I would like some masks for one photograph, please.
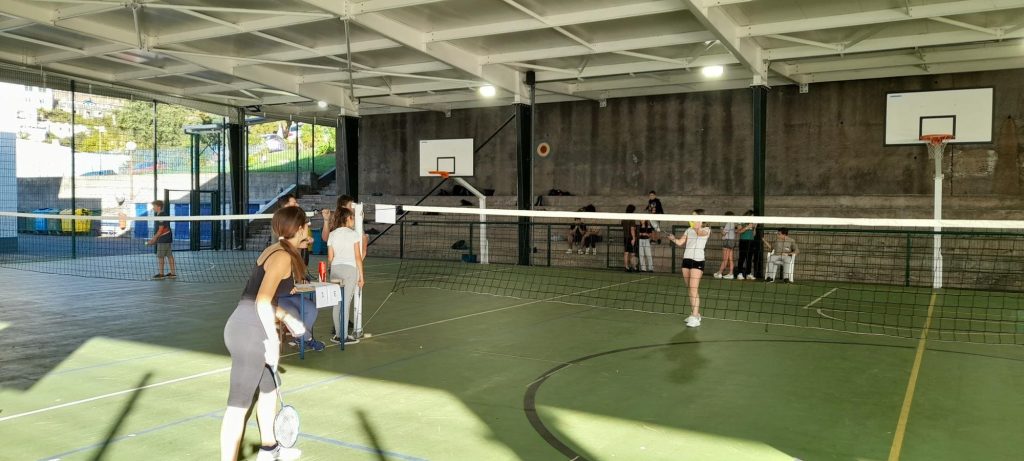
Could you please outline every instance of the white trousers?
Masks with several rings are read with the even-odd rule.
[[[653,271],[653,260],[650,241],[649,239],[638,239],[638,249],[640,269],[644,271]]]

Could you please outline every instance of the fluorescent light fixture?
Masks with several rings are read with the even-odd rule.
[[[710,78],[714,78],[721,77],[724,72],[723,66],[716,65],[710,66],[703,67],[701,71],[704,76]]]
[[[327,108],[328,104],[326,101],[322,101],[322,100],[317,103],[319,108],[324,109],[322,108]]]
[[[486,85],[479,88],[479,92],[482,96],[487,97],[494,97],[496,94],[496,88],[491,85]]]

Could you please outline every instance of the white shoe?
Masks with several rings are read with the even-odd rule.
[[[721,279],[723,277],[721,273],[719,272],[717,272],[713,274],[713,277],[716,279]]]
[[[591,253],[591,249],[590,248],[586,248],[585,250],[585,254],[588,255]]]
[[[748,275],[746,279],[747,280],[752,280],[756,281],[757,279],[756,277],[752,275]]]
[[[573,249],[569,248],[571,249],[566,250],[566,254],[571,254],[573,253]]]
[[[743,274],[738,274],[736,277],[737,280],[744,280],[744,278]]]
[[[597,256],[598,252],[597,248],[593,248],[593,255]]]
[[[698,316],[691,316],[693,315],[686,317],[685,323],[687,327],[691,327],[691,328],[700,326],[702,317]]]
[[[271,450],[261,448],[258,452],[256,459],[256,461],[293,461],[299,459],[301,456],[301,450],[297,448],[287,448],[280,445]]]
[[[732,274],[727,274],[722,277],[723,279],[730,280],[734,279],[734,275]]]

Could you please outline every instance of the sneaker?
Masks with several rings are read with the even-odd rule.
[[[746,280],[750,280],[755,281],[758,279],[756,277],[752,275],[748,275],[746,279]]]
[[[734,275],[732,274],[727,274],[722,277],[722,278],[728,280],[732,280],[734,279]]]
[[[793,283],[790,279],[786,278],[787,279],[783,279],[783,282],[787,284],[789,284]]]
[[[308,349],[318,352],[323,351],[326,347],[324,343],[315,339],[311,339],[306,342],[305,346],[307,350]]]
[[[573,249],[569,248],[571,249],[566,250],[566,254],[571,254],[573,253]]]
[[[723,277],[721,273],[719,272],[717,272],[713,274],[713,277],[716,279],[721,279]]]
[[[176,274],[172,272],[173,273],[168,273],[164,276],[167,278],[176,278]]]
[[[166,277],[162,274],[157,274],[151,277],[154,280],[161,280],[165,278]]]
[[[291,347],[297,347],[298,345],[298,343],[296,339],[294,338],[292,338],[288,340],[287,345]]]
[[[340,339],[337,335],[335,335],[330,338],[330,341],[335,344],[340,344],[341,340]]]
[[[736,277],[737,280],[744,280],[744,278],[743,274],[738,274]]]
[[[598,255],[598,251],[597,248],[593,248],[593,255]]]
[[[352,335],[347,335],[346,338],[345,343],[346,345],[351,344],[356,344],[360,342],[360,339]]]
[[[292,447],[293,448],[286,448],[279,444],[272,448],[260,448],[255,461],[293,461],[299,459],[302,453],[300,449]]]
[[[590,248],[586,248],[584,254],[589,255],[591,253],[591,249]]]
[[[766,278],[765,281],[767,283],[774,283],[774,279],[772,278]]]
[[[690,315],[685,319],[685,323],[687,327],[696,327],[700,326],[701,322],[701,318],[700,316],[696,316]]]
[[[583,249],[579,249],[581,250],[578,250],[578,254],[581,255],[585,254]]]

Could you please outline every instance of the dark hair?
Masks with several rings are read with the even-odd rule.
[[[304,211],[298,207],[285,207],[276,211],[272,218],[271,225],[274,232],[280,236],[278,241],[282,248],[286,250],[290,257],[292,262],[292,274],[295,281],[301,280],[306,275],[306,266],[303,259],[300,254],[298,249],[291,244],[288,239],[292,238],[308,223],[308,219]]]
[[[778,231],[780,234],[788,236],[789,232],[788,228],[779,228]]]
[[[692,212],[697,215],[701,215],[705,214],[705,210],[703,209],[698,209],[700,208],[692,210],[694,211]]]
[[[163,208],[165,205],[163,201],[161,200],[155,200],[151,202],[151,205],[156,206]]]
[[[331,230],[343,227],[346,219],[342,217],[342,213],[345,211],[353,212],[347,208],[348,206],[355,201],[354,198],[348,195],[342,195],[338,197],[336,204],[336,209],[332,216],[332,220],[329,229]]]
[[[289,201],[293,199],[297,200],[297,197],[293,194],[289,193],[279,198],[278,202],[279,206],[285,206]]]
[[[744,214],[744,216],[750,216],[754,215],[754,211],[750,209],[748,209]]]
[[[656,191],[652,190],[647,194],[651,195],[649,194],[655,194],[656,196]]]
[[[725,214],[727,216],[732,216],[735,214],[731,211],[726,211]]]
[[[335,228],[345,227],[345,223],[350,219],[354,219],[355,213],[351,210],[347,208],[343,208],[337,215],[336,220],[337,226],[336,224]]]
[[[633,213],[635,210],[636,209],[634,205],[633,204],[629,204],[626,208],[625,212],[628,213]]]

